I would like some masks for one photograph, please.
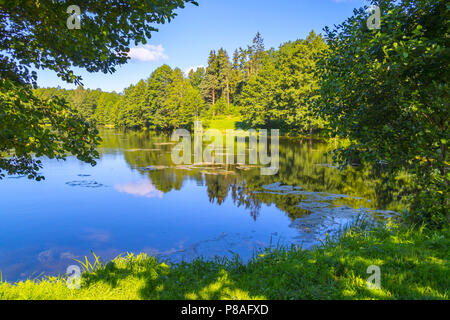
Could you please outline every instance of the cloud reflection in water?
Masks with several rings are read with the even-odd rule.
[[[136,182],[125,184],[116,184],[114,187],[117,191],[122,192],[141,197],[152,198],[162,198],[163,194],[163,193],[156,188],[153,184],[148,181],[139,181],[141,182]]]

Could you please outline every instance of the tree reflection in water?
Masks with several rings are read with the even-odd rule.
[[[170,142],[170,136],[152,133],[124,132],[106,130],[102,132],[103,141],[100,152],[104,154],[122,154],[131,169],[139,171],[142,175],[147,176],[158,191],[165,193],[174,190],[180,190],[186,181],[194,181],[199,185],[206,186],[209,201],[222,206],[229,193],[236,207],[246,207],[254,220],[258,218],[262,204],[271,205],[273,204],[284,212],[293,220],[310,212],[298,205],[307,198],[304,194],[294,193],[269,192],[262,187],[277,182],[284,185],[297,187],[309,192],[324,192],[334,194],[352,196],[333,200],[336,205],[347,205],[355,208],[364,207],[398,211],[403,209],[405,205],[401,198],[408,193],[408,177],[400,175],[396,186],[384,184],[384,179],[387,174],[382,168],[364,167],[349,167],[340,171],[332,162],[332,157],[328,152],[332,147],[323,142],[313,140],[308,143],[303,143],[297,138],[280,138],[280,171],[274,176],[262,176],[258,166],[235,165],[226,164],[174,165],[171,160],[171,150],[175,144]]]

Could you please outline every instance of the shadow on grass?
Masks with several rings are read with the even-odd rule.
[[[386,230],[369,233],[347,233],[337,242],[327,244],[323,247],[312,251],[303,251],[295,248],[289,249],[278,248],[265,251],[248,263],[241,263],[238,258],[233,260],[219,259],[212,261],[196,260],[190,263],[182,263],[175,265],[168,265],[160,262],[155,258],[142,255],[116,259],[94,272],[83,274],[84,286],[89,287],[101,282],[108,284],[113,288],[120,288],[124,282],[135,283],[140,298],[145,299],[448,299],[449,280],[448,249],[448,236],[437,246],[422,235],[392,233]],[[378,265],[381,270],[381,289],[368,289],[366,280],[370,276],[366,268],[371,265]]]

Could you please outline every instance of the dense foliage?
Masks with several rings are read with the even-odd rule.
[[[242,109],[244,118],[252,127],[274,127],[291,131],[303,132],[305,130],[311,131],[318,128],[323,128],[324,124],[323,119],[313,113],[313,105],[317,98],[318,86],[317,77],[315,73],[318,54],[327,48],[321,36],[311,32],[305,40],[299,40],[283,44],[277,51],[268,52],[261,63],[259,72],[251,76],[243,91],[242,100]]]
[[[132,41],[136,44],[145,43],[155,29],[155,25],[170,21],[175,16],[174,9],[185,7],[185,3],[196,3],[191,0],[156,0],[151,2],[123,1],[83,1],[82,10],[82,29],[68,29],[67,24],[67,9],[70,4],[65,1],[42,0],[38,1],[2,0],[0,6],[0,178],[6,174],[26,174],[30,178],[42,179],[37,172],[41,164],[33,156],[64,159],[66,153],[72,153],[82,160],[94,164],[97,154],[95,147],[98,142],[97,130],[66,104],[65,100],[52,97],[46,100],[40,99],[33,95],[32,88],[36,86],[36,72],[30,72],[31,68],[54,70],[61,79],[70,83],[81,84],[81,78],[73,73],[72,67],[83,68],[90,72],[113,73],[116,65],[121,65],[127,62],[129,48]]]
[[[332,30],[326,29],[326,39],[330,48],[320,63],[322,72],[320,96],[322,100],[320,114],[326,116],[331,126],[340,136],[349,138],[352,142],[349,147],[338,150],[338,159],[344,163],[358,162],[384,164],[394,173],[404,169],[415,177],[416,183],[412,216],[417,223],[425,221],[433,225],[441,226],[448,223],[448,210],[449,180],[447,143],[449,139],[449,90],[448,81],[450,56],[448,47],[449,37],[449,5],[444,1],[406,0],[401,2],[383,1],[374,1],[382,10],[381,30],[369,30],[364,26],[368,16],[363,9],[355,10],[354,16]]]
[[[307,39],[284,44],[279,49],[266,51],[261,34],[257,33],[251,45],[244,49],[240,48],[235,51],[232,60],[223,48],[209,52],[208,67],[192,70],[185,76],[179,68],[173,69],[166,65],[156,68],[149,78],[127,88],[120,94],[102,92],[98,90],[85,90],[81,87],[75,90],[68,90],[49,88],[36,90],[37,97],[48,98],[54,95],[66,98],[74,108],[78,110],[88,119],[102,125],[131,128],[143,128],[166,131],[181,127],[190,128],[196,119],[210,119],[220,115],[242,115],[242,126],[263,127],[277,127],[286,132],[304,132],[323,128],[325,122],[313,113],[313,104],[317,98],[318,83],[315,71],[318,54],[327,47],[320,35],[311,32]]]
[[[161,23],[173,17],[173,9],[184,6],[184,1],[168,1],[152,14],[144,14],[141,7],[125,10],[124,16],[130,19],[143,19],[132,28],[122,20],[116,33],[98,23],[109,22],[113,14],[95,15],[100,6],[88,1],[87,9],[95,14],[84,22],[89,33],[99,31],[99,39],[95,40],[84,35],[76,35],[63,28],[60,21],[47,30],[40,24],[30,30],[40,37],[30,39],[24,23],[17,20],[22,13],[7,6],[0,11],[3,31],[12,36],[2,38],[2,45],[14,57],[23,61],[20,65],[6,55],[2,56],[1,93],[3,108],[1,112],[1,152],[16,148],[15,158],[1,158],[0,167],[11,173],[28,173],[34,178],[40,164],[31,159],[31,153],[53,157],[64,157],[64,151],[74,152],[80,159],[94,163],[96,138],[94,124],[130,128],[169,131],[180,127],[191,128],[195,120],[209,121],[220,115],[229,115],[233,119],[240,117],[239,127],[278,128],[288,134],[323,133],[346,139],[348,143],[336,152],[336,160],[345,165],[365,163],[373,164],[390,172],[385,180],[386,188],[390,187],[389,177],[395,179],[400,171],[414,182],[409,188],[414,190],[410,215],[413,222],[427,222],[431,227],[448,224],[449,164],[447,148],[449,103],[447,77],[449,73],[448,28],[449,6],[442,0],[406,0],[397,2],[382,0],[372,2],[381,8],[381,29],[369,30],[366,25],[368,14],[363,8],[354,11],[354,15],[332,30],[326,28],[324,37],[311,32],[307,38],[283,44],[277,49],[266,50],[262,36],[258,32],[249,46],[235,50],[231,58],[224,48],[210,51],[207,67],[192,70],[185,76],[181,70],[164,65],[155,70],[148,78],[128,87],[120,94],[87,89],[80,86],[74,90],[47,88],[35,89],[32,96],[29,85],[35,83],[35,74],[29,74],[27,65],[31,64],[56,70],[62,79],[78,84],[80,79],[71,74],[70,63],[93,71],[112,72],[115,65],[125,62],[122,52],[126,52],[131,39],[144,43],[149,21]],[[93,47],[96,56],[80,56],[71,51],[49,59],[59,46],[73,40],[76,50]],[[44,111],[34,111],[36,116],[22,116],[26,110],[35,110],[39,104]],[[48,37],[41,45],[49,51],[40,50],[35,39]],[[25,4],[23,10],[37,10],[33,4]],[[29,18],[28,23],[33,27],[39,19]],[[25,42],[30,42],[30,50],[22,50]],[[55,10],[44,4],[40,10]],[[109,40],[113,47],[104,46]]]
[[[38,172],[42,163],[33,157],[46,156],[50,158],[64,159],[67,152],[74,154],[79,159],[94,165],[97,154],[96,145],[99,140],[96,129],[91,127],[84,119],[70,109],[64,101],[55,97],[44,100],[35,97],[28,86],[17,85],[12,81],[0,79],[0,179],[7,174],[27,175],[31,179],[42,179]],[[10,156],[1,157],[2,153]]]

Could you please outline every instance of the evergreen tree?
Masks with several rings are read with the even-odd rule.
[[[252,53],[253,54],[251,59],[252,61],[252,72],[257,73],[262,63],[264,56],[265,47],[264,45],[264,41],[260,33],[258,32],[253,40]]]
[[[219,86],[219,94],[218,99],[224,94],[226,99],[227,107],[229,107],[230,103],[230,80],[231,76],[232,66],[229,60],[229,57],[226,51],[222,48],[218,51],[217,62],[218,66],[217,70],[218,74],[217,75]]]
[[[216,53],[213,49],[210,53],[208,60],[208,66],[206,69],[206,74],[204,80],[200,86],[203,97],[208,101],[210,101],[214,105],[216,101],[217,93],[219,86],[219,78],[218,80],[219,68],[218,61]]]

